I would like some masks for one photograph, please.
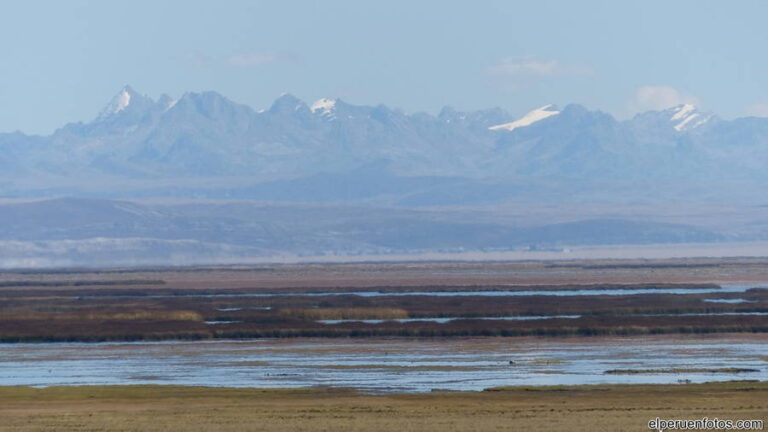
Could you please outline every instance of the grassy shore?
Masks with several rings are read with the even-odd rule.
[[[508,431],[646,431],[648,420],[658,417],[669,419],[694,419],[703,417],[727,419],[768,419],[768,382],[730,382],[693,385],[615,385],[494,388],[484,392],[372,395],[359,394],[351,390],[329,389],[274,390],[165,386],[105,386],[33,388],[25,387],[0,387],[0,431],[237,431]]]

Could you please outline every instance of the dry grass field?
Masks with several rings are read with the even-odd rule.
[[[280,390],[156,386],[58,387],[39,389],[24,387],[0,387],[0,432],[48,431],[184,431],[188,432],[283,431],[421,431],[591,431],[645,431],[649,420],[658,416],[665,419],[695,419],[703,417],[726,419],[768,419],[768,382],[731,382],[719,384],[678,385],[539,387],[513,387],[481,392],[373,395],[365,395],[342,389],[314,389]]]
[[[348,288],[411,287],[442,286],[508,285],[633,284],[759,282],[768,281],[768,258],[699,258],[690,259],[579,260],[563,261],[463,262],[422,262],[331,264],[306,264],[190,267],[146,269],[136,268],[92,270],[87,269],[15,270],[0,271],[0,288],[6,292],[17,290],[25,291],[30,286],[56,291],[70,291],[74,288],[119,289],[124,292],[139,290],[171,291],[176,289],[189,290],[246,290],[252,293],[261,290],[309,291],[320,289],[325,291]]]

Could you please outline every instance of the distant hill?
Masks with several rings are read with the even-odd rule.
[[[458,211],[423,211],[362,206],[266,204],[243,202],[195,203],[168,205],[152,205],[121,201],[69,198],[0,205],[0,267],[154,265],[232,262],[247,258],[270,257],[288,254],[301,256],[337,254],[360,255],[434,252],[536,250],[563,250],[573,246],[594,245],[717,242],[730,238],[726,235],[703,228],[682,224],[622,219],[583,219],[571,222],[517,223],[489,217],[489,213]]]

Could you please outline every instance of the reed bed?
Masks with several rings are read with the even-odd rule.
[[[186,310],[138,310],[134,311],[110,312],[84,312],[80,313],[66,312],[58,312],[46,313],[36,312],[3,314],[2,320],[32,321],[55,320],[65,320],[69,321],[80,320],[96,321],[113,320],[123,321],[146,320],[169,321],[203,321],[203,316],[198,312]]]

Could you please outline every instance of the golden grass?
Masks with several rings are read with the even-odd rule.
[[[28,321],[51,320],[120,320],[124,321],[145,320],[168,321],[203,321],[203,316],[199,313],[194,311],[182,310],[139,310],[137,311],[105,312],[71,313],[43,313],[39,312],[19,313],[10,313],[4,315],[4,319],[9,320]]]
[[[386,395],[361,395],[349,390],[319,389],[277,390],[162,386],[61,387],[38,389],[24,387],[0,387],[0,432],[59,431],[143,431],[152,432],[185,431],[193,432],[280,431],[441,431],[638,431],[647,430],[647,422],[655,417],[690,419],[705,417],[727,419],[765,419],[768,412],[768,383],[733,382],[703,385],[571,386],[498,388],[493,391]]]

